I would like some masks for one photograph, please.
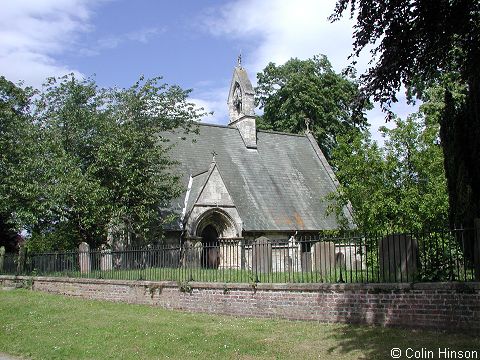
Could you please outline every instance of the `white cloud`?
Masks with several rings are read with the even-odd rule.
[[[249,73],[252,84],[256,82],[256,73],[264,69],[269,62],[282,64],[292,57],[297,57],[303,59],[309,58],[316,54],[326,54],[338,72],[349,64],[348,57],[351,51],[352,35],[352,23],[348,20],[342,21],[332,24],[327,19],[334,9],[335,1],[301,0],[294,1],[286,0],[235,0],[219,8],[210,10],[203,20],[204,28],[214,36],[230,38],[238,42],[239,50],[242,45],[251,48],[249,52],[243,52],[243,63]],[[215,121],[223,123],[227,122],[226,98],[228,93],[228,88],[212,90],[208,99],[203,98],[203,93],[197,94],[197,101],[205,101],[211,107],[215,108],[216,114]],[[218,95],[218,101],[212,96]],[[220,114],[226,117],[220,120]]]
[[[87,49],[87,54],[93,55],[98,54],[98,49],[111,49],[115,48],[119,46],[123,43],[129,41],[139,42],[146,44],[153,38],[166,31],[166,28],[150,27],[152,28],[143,28],[139,30],[134,31],[118,35],[112,35],[107,37],[101,38],[97,41],[97,45],[96,50],[90,50],[90,54]]]
[[[99,3],[92,0],[16,0],[14,1],[3,1],[0,13],[0,68],[3,75],[10,80],[15,81],[24,80],[28,85],[39,86],[48,76],[58,76],[71,72],[81,75],[77,70],[59,62],[57,57],[75,44],[76,39],[79,33],[91,30],[90,20],[91,16],[91,9],[94,3]]]
[[[228,119],[227,99],[226,94],[228,94],[229,88],[227,87],[223,87],[210,90],[203,90],[201,89],[193,92],[193,96],[188,100],[198,106],[203,108],[205,112],[212,112],[214,113],[203,117],[202,121],[207,123],[220,124],[224,125],[228,122],[227,117]]]
[[[160,28],[156,27],[152,27],[150,28],[143,28],[139,30],[127,33],[126,36],[128,40],[141,42],[142,43],[147,43],[153,38],[166,31],[166,27]]]
[[[259,41],[253,53],[246,54],[246,65],[251,72],[259,72],[271,61],[281,65],[291,57],[308,58],[320,53],[327,55],[338,71],[350,64],[347,58],[351,51],[352,39],[352,21],[345,19],[332,24],[327,18],[333,12],[335,5],[335,0],[322,1],[314,0],[299,0],[295,1],[285,0],[248,0],[244,1],[235,1],[225,6],[205,20],[207,26],[211,33],[218,36],[226,36],[239,39],[249,39]]]
[[[336,0],[299,0],[295,1],[287,0],[235,0],[220,8],[210,12],[204,21],[205,28],[215,36],[227,37],[237,41],[241,44],[249,44],[254,50],[244,54],[245,66],[250,74],[252,82],[256,81],[254,74],[260,71],[270,62],[282,64],[292,57],[303,59],[310,58],[317,54],[326,54],[336,71],[340,71],[350,64],[348,57],[351,53],[353,40],[352,38],[354,21],[346,16],[333,24],[327,19],[334,11]],[[374,138],[383,142],[377,127],[385,125],[385,116],[376,104],[375,109],[369,112],[368,116]],[[403,94],[399,94],[400,103],[393,107],[403,119],[408,113],[415,112],[417,108],[406,105]],[[369,49],[365,49],[358,60],[356,67],[360,75],[364,72],[371,58]],[[226,99],[226,93],[221,95]]]

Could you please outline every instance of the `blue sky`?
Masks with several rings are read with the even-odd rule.
[[[236,64],[238,53],[242,53],[243,63],[254,83],[258,71],[262,70],[270,61],[280,64],[292,57],[305,59],[321,53],[327,55],[337,72],[349,64],[347,58],[351,51],[353,22],[346,18],[332,25],[327,19],[335,7],[335,0],[181,0],[171,1],[135,0],[3,0],[0,15],[0,73],[13,81],[24,80],[28,85],[39,86],[47,76],[57,76],[70,72],[83,76],[95,75],[99,85],[129,87],[143,74],[147,77],[162,76],[166,82],[193,89],[191,100],[215,114],[203,121],[223,124],[227,124],[226,98],[233,68]],[[383,123],[384,116],[377,108],[368,114],[375,138],[380,138],[376,130]],[[402,101],[394,110],[403,117],[414,110]],[[369,60],[366,52],[357,65],[359,72],[363,72]]]

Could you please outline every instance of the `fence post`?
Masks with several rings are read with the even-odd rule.
[[[0,273],[3,272],[4,265],[5,253],[5,248],[6,247],[2,246],[0,248]]]
[[[475,281],[480,281],[480,218],[476,218],[474,221],[475,228],[474,241],[474,277]]]

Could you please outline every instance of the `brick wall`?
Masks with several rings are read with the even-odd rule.
[[[387,326],[457,330],[466,330],[480,333],[480,283],[428,283],[406,284],[258,284],[254,287],[249,284],[191,283],[182,286],[174,282],[158,282],[113,280],[0,276],[0,286],[6,287],[10,286],[31,285],[34,290],[85,298],[154,305],[169,309],[243,316],[284,318],[298,320],[315,320],[323,322],[337,322],[375,324]]]

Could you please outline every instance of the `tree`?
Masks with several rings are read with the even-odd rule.
[[[419,112],[411,115],[404,121],[398,118],[394,119],[396,127],[392,129],[380,128],[385,138],[385,146],[381,149],[374,140],[372,141],[368,132],[350,134],[339,138],[338,145],[334,152],[333,161],[337,168],[337,175],[341,185],[338,193],[332,196],[335,200],[334,207],[338,214],[349,201],[354,209],[354,220],[361,231],[367,232],[378,231],[408,231],[442,228],[448,223],[448,200],[442,150],[439,144],[439,124],[435,121],[442,109],[437,97],[441,95],[436,87],[427,91],[431,100],[421,106]]]
[[[453,101],[451,90],[447,86],[445,94],[445,107],[442,118],[440,135],[445,158],[445,168],[448,186],[450,209],[450,223],[472,225],[474,217],[480,217],[480,145],[478,141],[480,131],[480,2],[471,0],[440,0],[436,1],[420,0],[407,1],[377,0],[338,0],[332,20],[338,20],[350,5],[350,17],[356,17],[353,50],[353,55],[357,57],[365,47],[373,45],[372,55],[377,61],[361,78],[365,93],[381,103],[387,111],[391,103],[396,101],[396,95],[402,84],[406,86],[410,94],[422,98],[424,89],[436,83],[441,83],[441,76],[453,71],[458,71],[461,82],[465,84],[465,100],[459,104]]]
[[[32,219],[34,200],[38,189],[31,181],[30,175],[38,155],[35,129],[31,122],[30,112],[31,98],[35,92],[30,88],[23,88],[14,84],[1,76],[0,81],[0,246],[6,246],[8,252],[15,248],[19,225]]]
[[[337,137],[338,144],[333,153],[332,164],[337,168],[336,175],[340,183],[340,187],[330,195],[331,204],[328,209],[335,212],[341,224],[345,222],[343,209],[350,203],[352,207],[354,221],[359,230],[367,232],[380,229],[386,224],[388,207],[384,206],[388,203],[388,189],[385,185],[386,170],[382,151],[375,142],[371,140],[370,133],[366,130],[362,132],[355,132]]]
[[[357,85],[352,78],[334,72],[331,65],[326,56],[316,56],[312,59],[302,60],[292,58],[283,65],[268,64],[264,70],[257,74],[258,84],[256,88],[256,102],[264,112],[258,120],[258,128],[295,133],[301,133],[306,130],[306,118],[310,123],[310,128],[323,152],[329,159],[336,142],[336,135],[345,134],[353,128],[363,128],[366,124],[364,111],[370,108],[370,103],[361,97]]]
[[[159,78],[148,80],[141,79],[128,89],[99,88],[92,79],[77,80],[72,74],[61,78],[50,78],[33,99],[29,97],[25,111],[25,122],[32,131],[24,135],[26,140],[36,146],[28,152],[22,149],[18,164],[18,172],[21,176],[19,183],[10,182],[4,187],[10,192],[16,189],[33,189],[27,202],[21,203],[8,200],[5,212],[9,223],[17,229],[27,229],[31,235],[28,245],[34,251],[54,249],[72,249],[84,240],[94,247],[106,243],[109,232],[116,230],[126,234],[130,243],[142,244],[160,240],[163,221],[168,220],[160,213],[180,191],[177,178],[170,170],[172,163],[167,155],[168,144],[161,136],[162,131],[179,128],[189,131],[193,121],[201,116],[202,112],[187,101],[189,91],[161,83]],[[11,133],[15,134],[23,125],[13,126]],[[34,161],[27,161],[34,151]]]

